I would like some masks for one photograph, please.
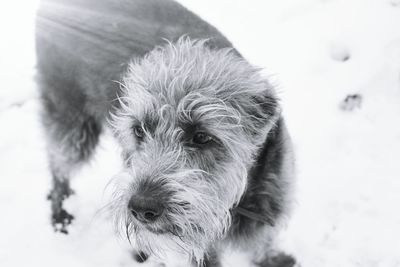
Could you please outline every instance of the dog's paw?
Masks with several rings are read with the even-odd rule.
[[[272,258],[272,264],[269,266],[274,267],[295,267],[297,266],[295,258],[293,256],[282,253],[280,253]]]
[[[70,214],[65,210],[63,209],[61,209],[57,212],[52,214],[52,224],[55,231],[55,232],[59,232],[64,234],[68,234],[68,226],[71,225],[72,222],[74,218],[74,216]]]
[[[258,264],[258,266],[263,267],[300,267],[300,265],[298,265],[294,257],[290,255],[283,253],[278,253],[278,254],[271,256],[270,256],[262,261],[262,262]]]

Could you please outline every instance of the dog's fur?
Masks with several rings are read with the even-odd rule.
[[[260,266],[294,266],[294,259],[274,251],[273,242],[274,234],[288,210],[292,180],[293,161],[290,142],[274,90],[258,69],[247,62],[217,30],[175,2],[164,0],[52,0],[42,2],[37,21],[38,82],[41,88],[44,111],[42,116],[48,139],[50,165],[54,183],[49,197],[52,202],[53,224],[64,233],[73,218],[62,206],[63,200],[70,195],[69,178],[79,165],[87,161],[92,154],[104,125],[110,125],[123,150],[124,169],[118,176],[114,198],[111,203],[117,224],[138,246],[143,255],[150,254],[159,255],[168,248],[186,253],[198,263],[204,262],[206,266],[220,266],[219,255],[224,247],[231,244],[251,253],[254,262]],[[133,217],[128,208],[131,197],[140,193],[160,201],[166,212],[153,224],[143,224]],[[212,138],[211,142],[200,146],[192,142],[194,134],[200,131],[208,133]],[[144,137],[138,138],[134,133],[135,126],[144,129]]]

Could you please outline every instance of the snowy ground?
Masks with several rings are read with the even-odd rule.
[[[215,25],[230,38],[239,50],[253,63],[263,67],[278,86],[297,154],[298,183],[296,208],[286,230],[281,236],[281,246],[295,255],[304,267],[400,267],[400,13],[400,0],[327,0],[235,1],[229,0],[209,1],[180,0],[187,6]],[[35,0],[0,3],[0,161],[1,167],[0,190],[0,267],[39,266],[68,266],[81,267],[140,266],[132,261],[126,240],[116,238],[106,216],[99,211],[107,201],[105,189],[108,180],[119,168],[117,148],[110,137],[104,138],[94,161],[80,172],[72,183],[77,194],[68,203],[68,207],[76,217],[70,235],[55,234],[49,225],[49,206],[45,198],[50,180],[44,150],[44,143],[38,120],[38,104],[34,82],[33,21]],[[340,103],[349,94],[360,94],[362,98],[361,106],[351,111],[340,110]],[[225,266],[246,266],[243,258],[227,256]]]

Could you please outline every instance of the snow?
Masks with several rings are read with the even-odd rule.
[[[400,0],[302,0],[260,1],[230,0],[208,1],[180,0],[183,4],[219,28],[251,62],[264,68],[278,88],[297,155],[297,183],[296,204],[291,217],[279,240],[280,246],[295,255],[303,267],[400,267],[400,261],[400,83]],[[0,180],[0,266],[85,266],[155,266],[155,263],[136,264],[130,255],[131,249],[127,241],[116,236],[106,213],[101,210],[107,202],[107,183],[120,166],[118,148],[109,135],[104,137],[94,160],[80,171],[72,181],[76,194],[67,202],[68,208],[76,217],[70,235],[54,234],[49,224],[49,204],[46,199],[50,184],[43,134],[40,128],[37,92],[33,78],[34,71],[33,21],[36,1],[8,1],[1,4],[0,15],[0,81],[0,158],[2,174]],[[351,94],[362,95],[361,105],[350,110],[340,108],[344,99]],[[245,256],[227,253],[224,266],[247,266]]]

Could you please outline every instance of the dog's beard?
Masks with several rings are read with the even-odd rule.
[[[163,189],[171,193],[168,200],[165,204],[166,210],[160,221],[150,225],[144,225],[134,219],[126,208],[130,198],[135,191],[135,185],[140,178],[133,184],[131,176],[138,173],[125,172],[119,176],[131,181],[124,184],[120,182],[114,196],[113,207],[115,214],[116,225],[121,232],[142,251],[156,256],[163,259],[168,251],[185,254],[197,262],[201,262],[210,245],[216,241],[222,239],[226,234],[231,222],[230,210],[240,199],[245,189],[246,181],[246,171],[239,172],[236,165],[236,173],[225,171],[223,175],[217,175],[213,177],[199,170],[182,170],[169,175],[165,175],[162,180]]]

